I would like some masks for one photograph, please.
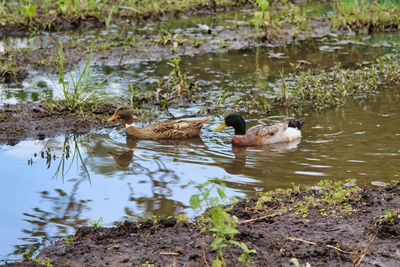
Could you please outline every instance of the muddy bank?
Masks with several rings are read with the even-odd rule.
[[[107,122],[107,118],[114,113],[116,107],[110,104],[100,104],[89,112],[81,115],[69,112],[65,109],[61,108],[51,113],[45,110],[40,109],[41,104],[30,104],[6,105],[0,110],[0,121],[1,125],[0,134],[0,144],[14,145],[23,140],[29,138],[41,140],[48,137],[53,137],[63,133],[73,133],[80,134],[87,133],[92,130],[108,127],[115,127],[119,123]]]
[[[293,34],[291,26],[282,27],[279,35],[272,37],[267,40],[259,38],[253,25],[242,25],[225,29],[212,29],[212,34],[208,34],[199,28],[198,38],[194,39],[184,34],[167,36],[162,37],[164,41],[160,41],[160,35],[142,36],[124,32],[124,28],[120,29],[121,33],[117,36],[111,37],[100,42],[88,43],[83,42],[73,43],[64,43],[62,46],[66,72],[84,65],[90,53],[93,52],[93,61],[98,65],[116,65],[129,64],[147,61],[160,61],[184,55],[194,55],[212,52],[217,53],[225,52],[231,49],[242,49],[250,47],[269,46],[276,46],[290,43],[305,39],[322,37],[331,32],[330,23],[321,19],[314,19],[310,21],[311,30]],[[42,46],[35,49],[23,49],[11,50],[0,54],[0,59],[10,67],[0,70],[0,79],[4,82],[22,81],[30,71],[41,71],[55,73],[57,59],[60,53],[61,45],[51,45],[46,47]]]
[[[248,248],[257,250],[251,261],[254,266],[291,266],[291,259],[296,258],[302,264],[309,263],[313,266],[396,266],[400,264],[399,252],[400,220],[397,214],[400,203],[400,184],[386,188],[352,189],[343,194],[347,200],[335,205],[328,201],[320,201],[316,206],[309,205],[306,216],[300,209],[296,212],[295,203],[304,203],[311,199],[321,199],[326,192],[318,189],[297,189],[288,194],[276,194],[262,202],[262,209],[257,199],[237,202],[229,213],[238,217],[241,222],[237,229],[241,232],[235,236],[235,240],[246,244]],[[49,257],[55,266],[142,266],[142,264],[154,264],[154,266],[210,266],[217,255],[209,246],[213,239],[212,233],[201,233],[202,225],[172,218],[155,219],[139,222],[125,221],[117,227],[108,228],[83,227],[78,230],[72,240],[67,244],[62,240],[54,242],[40,252],[38,259]],[[228,266],[245,266],[237,260],[242,252],[238,247],[230,245],[223,249],[223,254]],[[396,215],[392,217],[384,216],[386,208]],[[281,208],[288,207],[289,211]]]

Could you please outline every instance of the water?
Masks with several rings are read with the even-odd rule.
[[[399,49],[400,33],[379,33],[372,37],[360,36],[329,36],[317,39],[311,39],[293,44],[278,47],[242,49],[219,54],[209,53],[202,55],[183,57],[180,67],[187,76],[193,76],[200,84],[200,88],[211,102],[215,102],[215,97],[220,95],[221,91],[227,90],[244,95],[250,88],[257,87],[266,92],[268,96],[274,96],[280,92],[279,85],[275,81],[279,79],[282,69],[286,75],[294,70],[292,64],[302,64],[307,68],[328,68],[339,62],[345,67],[355,67],[355,63],[367,63],[372,61],[377,57],[391,53],[396,53]],[[156,81],[167,77],[172,68],[165,61],[159,62],[146,62],[116,66],[93,67],[99,82],[109,75],[111,83],[105,89],[109,95],[130,96],[129,83],[143,91],[154,90],[157,86]],[[57,76],[44,73],[31,73],[28,78],[21,83],[13,84],[0,84],[0,105],[6,103],[14,104],[23,101],[37,101],[45,96],[56,98],[62,95]],[[225,67],[229,64],[229,68]]]
[[[27,249],[35,249],[52,238],[63,237],[74,232],[77,228],[102,218],[105,225],[110,225],[122,219],[138,216],[193,214],[189,207],[190,196],[199,192],[195,184],[190,185],[189,181],[204,182],[215,177],[223,178],[227,185],[226,195],[242,198],[253,195],[257,192],[286,187],[292,184],[315,185],[320,179],[337,179],[356,178],[359,185],[379,184],[397,177],[400,164],[400,131],[398,106],[400,94],[400,88],[392,87],[370,99],[355,99],[348,102],[345,106],[308,114],[303,131],[303,137],[299,142],[254,148],[237,148],[231,146],[230,140],[233,130],[229,127],[215,134],[212,130],[223,118],[214,118],[203,128],[201,138],[184,141],[162,141],[126,140],[124,129],[107,129],[80,136],[66,135],[44,140],[26,140],[14,146],[0,145],[0,188],[2,188],[0,212],[0,259],[17,257]],[[290,63],[301,63],[310,68],[330,68],[339,60],[343,66],[353,67],[358,63],[367,63],[379,56],[397,52],[400,35],[396,33],[380,33],[370,38],[363,36],[331,36],[303,41],[288,46],[235,50],[221,54],[210,53],[202,55],[184,57],[181,66],[185,74],[195,76],[200,83],[200,88],[212,103],[225,90],[238,95],[245,95],[248,89],[258,87],[269,97],[275,96],[279,90],[280,71],[284,69],[286,74],[294,70]],[[130,65],[97,67],[98,80],[111,73],[113,78],[122,78],[110,84],[108,90],[111,95],[129,95],[128,86],[130,82],[146,90],[153,90],[156,80],[167,76],[170,70],[165,62],[144,62]],[[39,100],[42,93],[58,96],[57,77],[41,73],[33,73],[21,84],[1,85],[1,103],[13,103]],[[187,108],[171,107],[170,112],[177,116],[192,116],[208,103],[200,102]],[[266,123],[285,118],[245,116],[249,127],[261,123]],[[69,154],[64,150],[69,144]]]
[[[214,177],[225,178],[228,195],[242,197],[253,195],[258,191],[290,186],[291,183],[313,185],[322,179],[336,179],[357,178],[359,185],[369,185],[375,182],[389,181],[398,175],[400,163],[400,133],[398,105],[400,94],[400,89],[390,89],[368,101],[351,101],[344,107],[309,114],[303,129],[303,139],[298,143],[256,148],[236,148],[229,145],[232,129],[226,129],[216,133],[211,130],[220,123],[213,119],[203,129],[201,138],[185,141],[166,141],[126,140],[123,130],[105,130],[78,137],[69,135],[41,141],[24,141],[14,146],[1,146],[0,153],[2,174],[0,184],[3,191],[0,197],[1,207],[0,234],[2,238],[0,249],[3,258],[8,253],[21,251],[37,246],[43,238],[62,237],[73,232],[77,227],[102,217],[105,224],[109,225],[124,218],[146,215],[176,215],[182,212],[192,213],[188,208],[190,196],[199,192],[194,185],[188,185],[189,181],[203,182]],[[65,141],[70,142],[70,156],[65,162],[65,172],[57,171],[63,160],[62,151]],[[272,121],[265,118],[249,118],[249,125]],[[49,149],[54,158],[47,162],[46,153],[41,158],[41,152]],[[76,154],[73,158],[74,147],[77,143],[82,159]],[[116,160],[110,153],[116,154]],[[32,165],[27,164],[32,159]]]

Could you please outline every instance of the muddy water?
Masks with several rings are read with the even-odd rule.
[[[105,130],[82,136],[67,135],[40,141],[24,141],[14,146],[0,146],[1,189],[0,224],[0,258],[12,258],[29,248],[34,249],[50,238],[61,237],[71,233],[78,227],[102,218],[105,225],[110,225],[121,219],[138,216],[165,215],[176,215],[183,211],[192,214],[188,206],[190,196],[199,192],[195,185],[188,185],[190,181],[202,182],[217,177],[226,179],[228,196],[246,197],[259,191],[288,186],[292,183],[312,185],[323,179],[336,179],[357,178],[360,185],[370,185],[395,179],[399,171],[400,133],[398,105],[400,94],[400,88],[388,88],[370,100],[357,99],[349,102],[343,107],[309,113],[303,131],[303,139],[296,143],[246,149],[231,147],[230,140],[233,130],[228,128],[215,134],[211,131],[223,118],[214,118],[204,127],[201,138],[185,141],[162,141],[126,140],[123,129]],[[368,38],[353,36],[334,36],[306,41],[285,47],[259,48],[183,58],[181,67],[187,74],[196,76],[204,91],[220,92],[227,89],[238,94],[244,94],[247,90],[256,86],[270,96],[277,94],[279,70],[291,71],[290,63],[300,62],[311,68],[329,68],[338,60],[345,66],[353,67],[356,62],[367,62],[378,56],[396,51],[400,35],[387,33]],[[111,94],[126,95],[129,82],[140,86],[145,90],[153,87],[156,80],[168,75],[170,70],[165,63],[146,63],[98,69],[99,79],[110,73],[122,79],[111,84],[109,89]],[[49,93],[57,94],[49,84],[51,79],[42,75],[33,75],[20,86],[2,91],[2,103],[33,100],[39,97],[40,89],[30,89],[32,84],[39,84],[41,88],[48,86]],[[205,104],[200,103],[186,108],[174,108],[169,111],[176,116],[193,116]],[[246,117],[249,127],[258,123],[268,123],[278,119],[265,117]]]

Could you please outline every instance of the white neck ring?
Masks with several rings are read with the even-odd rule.
[[[135,123],[130,123],[132,124],[125,124],[126,126],[126,128],[132,127],[136,127]]]

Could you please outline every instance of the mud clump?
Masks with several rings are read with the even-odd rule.
[[[28,103],[30,104],[6,105],[0,110],[0,122],[2,126],[0,129],[0,144],[14,145],[23,140],[29,138],[42,140],[48,137],[53,137],[65,133],[71,133],[80,134],[87,133],[95,129],[99,129],[107,127],[115,127],[116,123],[107,122],[107,118],[112,115],[116,107],[110,104],[102,104],[82,115],[69,112],[65,109],[60,109],[50,112],[40,107],[36,104]]]

